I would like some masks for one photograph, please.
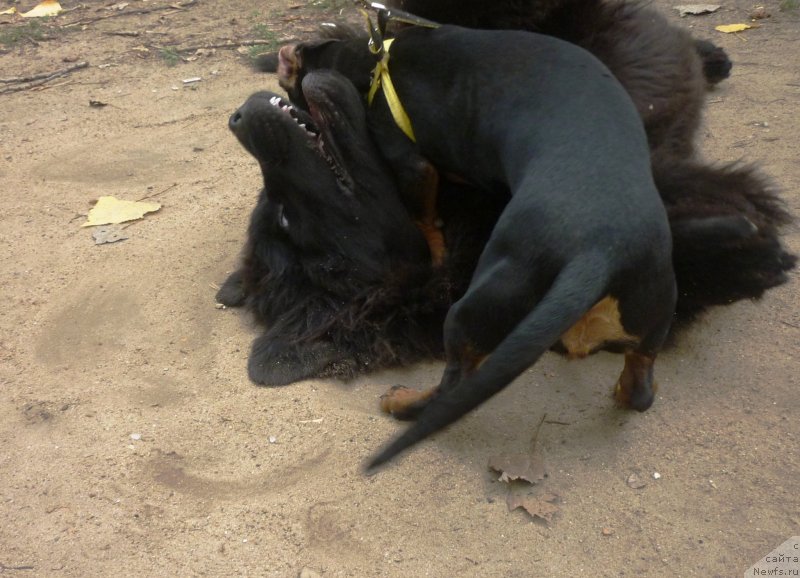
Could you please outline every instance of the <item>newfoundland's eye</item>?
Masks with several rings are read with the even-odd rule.
[[[289,230],[289,223],[288,219],[285,214],[283,205],[280,205],[278,209],[278,222],[280,227],[285,230]]]

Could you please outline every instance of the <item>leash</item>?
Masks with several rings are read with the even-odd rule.
[[[439,28],[438,23],[422,18],[401,10],[389,9],[381,4],[364,0],[355,0],[356,4],[361,6],[360,10],[365,18],[370,35],[369,50],[379,59],[372,73],[372,79],[367,98],[368,104],[371,105],[377,92],[382,88],[393,118],[396,124],[409,139],[416,142],[412,124],[397,94],[389,72],[389,55],[391,45],[394,39],[384,39],[387,24],[392,21],[430,28]],[[377,11],[377,26],[370,17],[367,8]]]
[[[389,57],[389,49],[394,39],[387,39],[381,45],[381,51],[383,55],[376,65],[373,71],[373,75],[367,99],[368,105],[371,105],[378,90],[382,88],[394,121],[401,130],[411,141],[416,142],[416,139],[410,119],[403,106],[395,89],[388,69]]]

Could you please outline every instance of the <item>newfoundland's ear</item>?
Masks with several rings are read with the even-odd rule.
[[[217,293],[215,297],[216,301],[228,307],[241,307],[244,303],[246,297],[242,281],[242,270],[237,270],[229,276]]]
[[[305,379],[318,377],[328,365],[337,359],[337,352],[331,343],[320,341],[297,344],[290,344],[267,335],[263,335],[254,341],[248,363],[248,373],[251,380],[257,384],[269,386],[278,386],[287,385]]]

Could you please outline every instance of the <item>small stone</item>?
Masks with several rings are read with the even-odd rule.
[[[653,478],[657,480],[661,478],[661,474],[658,472],[654,472],[653,474]]]
[[[605,536],[610,536],[614,534],[614,530],[612,528],[608,527],[604,527],[601,531],[602,535]]]
[[[640,489],[646,487],[647,483],[641,480],[637,474],[633,473],[627,477],[626,483],[629,487],[633,489]]]
[[[274,436],[269,436],[269,438],[268,439],[270,444],[273,444],[277,442],[277,438]]]
[[[130,433],[130,438],[135,441],[137,441],[141,440],[142,436],[140,433],[132,433],[131,435]]]

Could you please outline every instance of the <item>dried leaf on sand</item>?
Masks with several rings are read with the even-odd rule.
[[[29,11],[21,14],[21,16],[26,18],[39,17],[47,17],[54,16],[60,13],[62,10],[60,3],[56,0],[45,0]]]
[[[495,456],[489,459],[489,468],[500,473],[499,481],[506,483],[519,480],[535,484],[547,476],[543,460],[537,448],[538,436],[547,414],[543,414],[533,434],[530,444],[530,452]]]
[[[545,493],[539,496],[519,495],[510,490],[507,499],[507,505],[510,512],[517,508],[523,508],[531,517],[541,519],[548,523],[552,521],[553,517],[560,509],[558,502],[560,498],[556,494],[550,493]]]
[[[732,33],[739,32],[743,31],[747,29],[753,28],[753,26],[743,23],[738,24],[722,25],[715,27],[715,30],[725,33]]]
[[[119,225],[108,225],[99,227],[93,231],[92,235],[95,240],[96,245],[112,243],[128,239],[128,236],[123,232],[123,228]]]
[[[86,222],[81,225],[83,227],[114,224],[121,223],[142,218],[147,213],[159,210],[162,206],[158,203],[120,200],[112,196],[104,196],[99,198],[96,204],[90,211]]]
[[[516,480],[520,480],[535,484],[543,479],[546,475],[546,471],[543,459],[537,452],[531,454],[503,455],[491,457],[489,463],[489,468],[501,474],[498,481],[507,482]]]
[[[712,13],[717,11],[721,6],[717,4],[694,4],[690,5],[681,5],[673,7],[678,11],[680,16],[683,17],[689,15],[699,15]]]

